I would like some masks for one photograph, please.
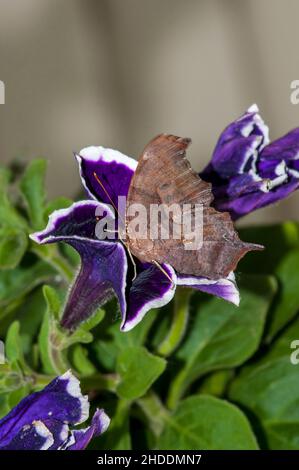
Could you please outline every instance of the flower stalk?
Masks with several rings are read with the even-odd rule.
[[[161,355],[165,357],[169,356],[177,349],[181,342],[185,334],[189,318],[189,301],[193,290],[181,287],[178,287],[176,293],[174,301],[173,317],[170,329],[167,335],[161,343],[158,348],[157,352]]]

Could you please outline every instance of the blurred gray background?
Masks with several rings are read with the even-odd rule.
[[[30,159],[41,155],[50,159],[47,184],[50,195],[74,196],[81,186],[72,152],[92,144],[115,148],[137,158],[146,143],[157,133],[166,132],[192,137],[193,141],[189,156],[195,169],[200,170],[208,161],[220,132],[232,120],[240,115],[250,105],[256,101],[270,130],[271,139],[277,138],[290,129],[299,125],[299,106],[290,103],[290,83],[299,78],[299,0],[0,0],[0,79],[6,83],[6,104],[0,106],[0,163],[19,158]],[[298,217],[298,193],[287,200],[246,217],[244,223],[279,221]]]

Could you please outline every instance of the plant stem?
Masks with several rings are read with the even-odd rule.
[[[87,391],[94,390],[98,391],[103,390],[112,391],[110,392],[115,392],[120,379],[117,374],[95,374],[81,378],[81,383],[83,390]]]
[[[165,423],[168,418],[168,412],[162,403],[160,399],[153,391],[149,391],[145,396],[137,400],[137,405],[139,406],[146,417],[148,419],[150,428],[153,433],[156,437],[159,437],[164,427]]]
[[[33,373],[33,388],[35,391],[43,388],[49,384],[56,376],[54,375],[46,375],[35,373]]]
[[[181,342],[184,336],[188,322],[189,316],[189,300],[193,290],[185,288],[178,287],[175,295],[173,317],[171,326],[169,331],[167,335],[161,343],[158,348],[157,352],[161,355],[166,357],[172,354],[177,348]]]

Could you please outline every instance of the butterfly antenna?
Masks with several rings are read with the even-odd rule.
[[[128,252],[129,256],[133,266],[134,271],[134,275],[132,281],[134,281],[136,279],[137,275],[137,267],[135,261],[131,252],[128,246],[126,246],[126,248]]]
[[[168,274],[165,270],[156,260],[152,260],[152,263],[156,265],[161,272],[165,275],[172,285],[173,288],[174,286],[174,282],[173,280]]]
[[[103,184],[98,176],[96,172],[93,173],[93,174],[96,180],[99,184],[108,198],[112,205],[125,227],[125,222],[123,218],[119,212],[111,197]]]

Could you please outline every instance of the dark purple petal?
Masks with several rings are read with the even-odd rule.
[[[81,258],[81,267],[70,292],[61,322],[62,326],[68,329],[73,329],[89,317],[98,307],[102,305],[115,293],[119,301],[122,314],[126,311],[126,300],[125,296],[127,269],[127,256],[124,246],[118,241],[103,241],[95,238],[96,220],[95,211],[100,206],[113,219],[113,214],[107,206],[94,201],[83,201],[73,204],[70,208],[56,211],[50,216],[48,225],[43,231],[33,234],[31,238],[41,244],[63,241],[72,246],[79,254]]]
[[[52,434],[42,421],[37,420],[30,424],[26,425],[20,430],[18,434],[14,435],[10,441],[4,446],[0,445],[0,450],[49,450],[52,445],[54,445],[54,438]]]
[[[47,227],[43,230],[30,235],[31,239],[40,244],[53,243],[59,241],[63,241],[69,237],[75,237],[91,239],[96,239],[96,227],[97,221],[96,211],[102,210],[102,216],[107,215],[112,221],[114,218],[114,214],[111,208],[108,206],[95,201],[82,201],[72,204],[69,208],[57,210],[50,215]]]
[[[260,154],[259,160],[257,164],[257,173],[263,178],[269,178],[273,181],[280,178],[279,185],[285,182],[292,177],[299,180],[299,128],[296,128],[280,138],[274,141],[265,147]]]
[[[80,255],[81,259],[81,266],[80,271],[72,287],[66,304],[61,322],[63,327],[71,330],[75,328],[83,321],[88,319],[98,307],[102,305],[115,293],[118,299],[122,315],[126,310],[126,299],[125,295],[127,271],[127,257],[125,249],[121,243],[119,243],[81,239],[81,240],[68,238],[65,241],[76,249]]]
[[[214,172],[222,178],[227,178],[246,171],[246,166],[251,164],[256,160],[257,154],[269,141],[268,128],[264,123],[258,112],[257,105],[252,105],[245,114],[228,126],[221,135],[214,150],[211,162],[202,174]]]
[[[215,199],[215,205],[218,210],[225,211],[229,211],[233,219],[235,220],[253,211],[279,201],[285,198],[293,192],[299,187],[299,180],[292,179],[286,184],[279,186],[272,190],[264,191],[258,190],[260,191],[246,193],[235,198],[219,199]]]
[[[133,282],[129,292],[127,313],[123,318],[121,327],[122,331],[128,331],[138,324],[150,309],[161,307],[167,304],[174,297],[176,282],[176,276],[175,272],[171,266],[163,264],[162,267],[173,282],[171,283],[165,274],[156,266],[147,264],[148,265],[142,265],[140,272]]]
[[[211,294],[228,301],[238,306],[240,301],[239,291],[236,284],[234,275],[232,272],[227,278],[215,280],[215,281],[199,277],[184,275],[178,275],[177,284],[182,286],[191,287],[197,290]]]
[[[242,117],[228,126],[220,137],[210,163],[201,175],[203,179],[212,183],[214,198],[214,206],[220,211],[229,211],[234,220],[255,210],[273,203],[286,197],[299,187],[299,129],[295,129],[276,141],[268,144],[268,130],[258,113],[258,109],[254,105]]]
[[[81,150],[76,157],[78,161],[83,184],[86,189],[89,196],[94,199],[110,204],[112,199],[114,204],[117,206],[118,196],[127,196],[128,191],[131,179],[137,166],[137,161],[131,158],[126,156],[118,151],[101,147],[88,147]],[[96,179],[94,175],[95,172],[104,186],[106,193]]]
[[[75,425],[86,421],[89,415],[89,404],[87,396],[82,395],[79,382],[70,371],[55,379],[41,391],[32,394],[23,399],[10,413],[0,420],[0,449],[5,448],[12,448],[22,441],[25,447],[25,438],[28,439],[28,448],[43,448],[61,445],[62,439],[62,432],[65,431],[64,425]]]
[[[93,417],[92,422],[90,426],[84,429],[76,430],[72,431],[69,437],[62,446],[62,450],[81,450],[85,449],[91,440],[93,438],[100,435],[106,431],[110,423],[110,419],[106,414],[103,409],[97,409]]]

